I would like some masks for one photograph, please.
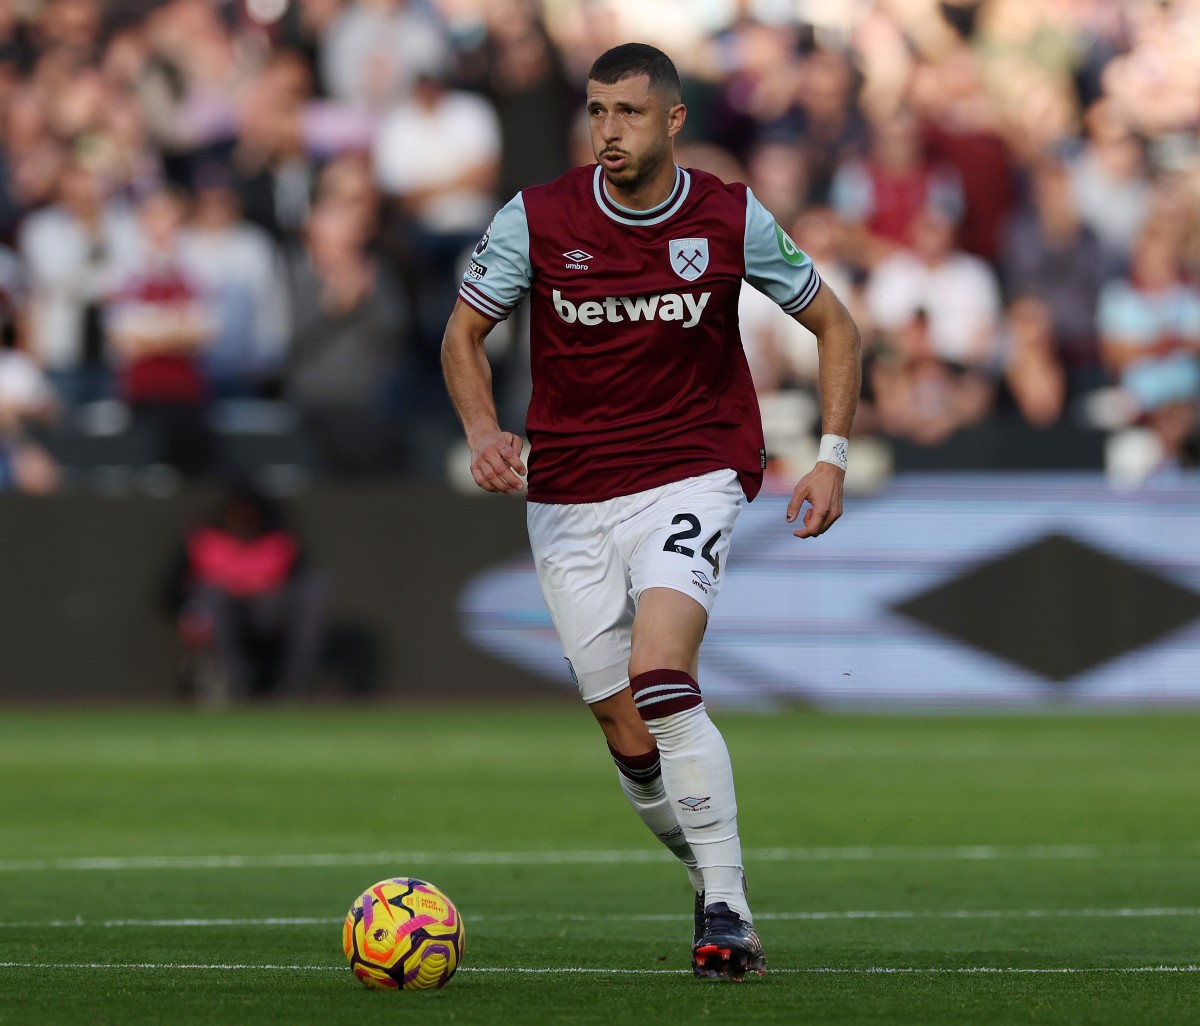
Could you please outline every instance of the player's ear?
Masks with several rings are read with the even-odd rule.
[[[680,103],[673,106],[668,112],[668,135],[674,137],[682,128],[686,119],[686,108],[684,104]]]

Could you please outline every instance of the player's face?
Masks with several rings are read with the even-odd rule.
[[[638,75],[608,85],[593,81],[588,82],[587,106],[593,151],[610,185],[630,197],[665,183],[668,191],[673,180],[671,140],[683,124],[685,109],[682,104],[669,105],[659,93],[651,89],[648,75]]]

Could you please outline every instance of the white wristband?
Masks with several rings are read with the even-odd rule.
[[[848,438],[832,434],[825,434],[821,437],[817,462],[828,462],[846,471],[848,464]]]

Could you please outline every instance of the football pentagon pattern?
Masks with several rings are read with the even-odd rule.
[[[390,878],[375,884],[356,899],[346,917],[343,932],[343,948],[352,971],[365,986],[377,989],[420,990],[443,987],[457,970],[465,951],[465,927],[456,907],[442,891],[427,882],[409,878]]]

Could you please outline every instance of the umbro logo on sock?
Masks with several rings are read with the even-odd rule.
[[[706,803],[710,801],[711,796],[707,796],[702,798],[689,797],[678,800],[680,804],[684,806],[690,811],[698,811],[702,808],[707,808]]]

